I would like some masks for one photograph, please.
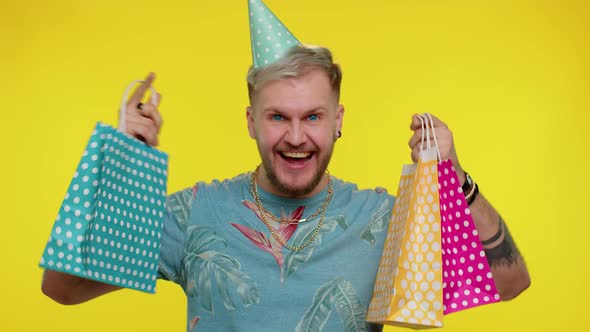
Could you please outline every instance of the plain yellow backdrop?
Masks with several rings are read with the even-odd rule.
[[[440,117],[453,131],[461,163],[505,218],[528,264],[533,286],[516,300],[482,307],[446,316],[444,331],[587,331],[590,290],[587,281],[589,231],[586,193],[588,189],[588,112],[590,108],[590,12],[586,1],[550,1],[338,0],[265,1],[302,42],[329,46],[344,69],[342,101],[346,107],[342,139],[338,141],[330,169],[332,174],[367,187],[383,186],[395,193],[402,165],[411,161],[408,147],[410,118],[413,113],[430,112]],[[159,281],[156,296],[126,290],[77,306],[65,307],[52,302],[40,293],[41,270],[37,265],[68,184],[96,120],[116,125],[119,100],[126,84],[154,70],[158,76],[155,86],[163,95],[161,111],[165,120],[159,147],[170,155],[168,192],[188,187],[196,181],[229,177],[254,168],[259,160],[254,142],[248,137],[245,118],[246,97],[245,74],[251,60],[246,0],[93,1],[89,0],[23,1],[0,1],[0,140],[2,155],[0,176],[2,220],[0,234],[0,331],[184,331],[187,303],[179,286]]]

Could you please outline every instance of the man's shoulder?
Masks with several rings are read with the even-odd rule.
[[[223,201],[235,199],[237,195],[244,195],[244,191],[247,190],[247,185],[249,177],[249,173],[244,173],[229,179],[219,180],[215,179],[208,182],[204,181],[197,182],[193,186],[174,192],[167,197],[166,206],[169,212],[173,214],[181,223],[187,224],[192,210],[195,204],[206,207],[219,204]]]
[[[393,196],[389,195],[386,189],[381,187],[363,189],[359,189],[357,184],[336,179],[334,188],[336,194],[332,206],[332,213],[339,213],[346,215],[349,223],[358,222],[362,225],[366,225],[371,229],[381,228],[385,229],[392,212],[395,199]]]
[[[170,194],[170,196],[187,195],[185,194],[190,193],[196,197],[197,193],[205,191],[210,192],[228,191],[233,192],[238,189],[242,188],[249,182],[250,172],[246,172],[235,176],[231,178],[223,179],[215,179],[208,181],[199,181],[190,187],[187,187],[183,189]]]
[[[232,190],[238,187],[242,187],[249,183],[250,176],[250,172],[239,174],[231,178],[223,179],[214,179],[208,182],[206,181],[201,181],[196,184],[199,188],[205,188],[211,190]]]
[[[359,200],[388,200],[393,201],[394,197],[388,193],[387,189],[383,187],[365,188],[361,188],[355,183],[343,180],[338,178],[334,178],[334,189],[341,195],[350,197],[350,199]]]

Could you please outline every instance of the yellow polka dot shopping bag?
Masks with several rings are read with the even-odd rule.
[[[435,327],[442,326],[443,318],[443,309],[440,219],[437,162],[435,149],[422,150],[417,164],[403,166],[397,194],[375,283],[372,300],[367,315],[367,321],[384,324],[413,327]]]
[[[166,154],[151,147],[125,133],[125,108],[128,93],[138,81],[130,85],[124,95],[121,107],[119,130],[99,122],[94,129],[58,213],[40,262],[41,267],[107,283],[150,293],[155,292],[164,206],[166,197],[167,171],[168,158]],[[152,99],[157,97],[152,87]]]

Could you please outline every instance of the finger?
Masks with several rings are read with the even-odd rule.
[[[159,127],[161,126],[162,122],[162,118],[160,114],[157,109],[157,107],[150,103],[146,103],[148,104],[143,104],[141,109],[139,111],[140,115],[141,115],[150,119]]]
[[[415,130],[408,143],[409,147],[412,149],[418,144],[421,142],[422,138],[422,129],[418,129],[416,130]]]
[[[153,82],[155,78],[155,74],[151,72],[146,76],[146,77],[142,83],[137,87],[129,100],[128,104],[131,105],[136,105],[143,100],[145,94]]]
[[[434,142],[435,138],[439,149],[443,150],[445,147],[452,146],[453,144],[453,137],[451,131],[446,127],[440,127],[445,124],[439,124],[439,127],[436,127],[430,134],[431,141]]]
[[[416,114],[412,115],[412,120],[410,125],[410,129],[413,130],[419,129],[422,127],[422,123],[420,119],[420,115]]]
[[[428,134],[423,130],[421,129],[417,129],[411,137],[408,143],[409,147],[412,149],[416,146],[421,144],[423,140],[425,145],[426,144],[429,137],[431,142],[434,142],[433,138],[432,131],[429,131]],[[439,134],[437,129],[435,129],[435,133],[437,138],[439,137]],[[424,137],[423,135],[424,132]]]
[[[414,147],[416,148],[412,149],[411,154],[412,161],[415,163],[418,162],[419,152],[420,154],[420,148],[418,147]]]
[[[159,106],[161,102],[162,95],[156,92],[155,93],[155,94],[150,95],[150,97],[149,102],[155,106],[155,107],[159,107]]]
[[[433,125],[434,123],[434,128],[447,128],[447,125],[438,118],[432,114],[430,114],[430,116],[432,119]],[[430,127],[430,121],[427,121],[427,122],[429,125]]]
[[[154,125],[151,120],[143,117],[139,115],[134,114],[127,117],[127,124],[126,129],[127,127],[128,134],[135,136],[139,139],[145,141],[144,136],[148,135],[150,130],[149,128]]]
[[[129,117],[127,125],[127,132],[131,135],[143,141],[147,144],[154,146],[158,144],[157,136],[159,131],[158,127],[154,122],[154,121],[146,117],[135,115]]]
[[[410,130],[414,130],[422,128],[422,123],[420,119],[420,117],[423,115],[415,114],[412,117],[412,121],[410,125]],[[443,128],[447,128],[447,125],[444,123],[434,115],[430,114],[434,128],[442,127]],[[425,127],[432,127],[431,123],[426,115],[424,115],[423,118]]]
[[[127,116],[126,125],[128,134],[132,135],[138,139],[150,145],[157,146],[158,138],[162,120],[157,111],[151,104],[144,104],[142,108],[145,108],[146,110],[135,109],[131,111],[127,110]],[[144,116],[138,112],[146,112],[148,116]]]
[[[128,133],[137,139],[151,146],[158,146],[158,140],[157,136],[154,131],[149,128],[139,124],[135,124],[129,127]]]
[[[438,126],[435,124],[434,134],[438,141],[440,139],[439,143],[448,140],[452,140],[452,134],[448,128],[445,124],[439,121]],[[424,132],[424,138],[425,140],[428,136],[421,128],[415,130],[408,143],[409,147],[412,148],[417,144],[421,143],[422,137],[422,133]],[[434,132],[429,128],[428,134],[432,137]],[[434,118],[433,121],[434,123]]]

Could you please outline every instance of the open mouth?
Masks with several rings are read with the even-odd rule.
[[[309,160],[313,157],[313,153],[309,152],[279,152],[279,153],[283,159],[289,162],[298,163],[303,162]]]

